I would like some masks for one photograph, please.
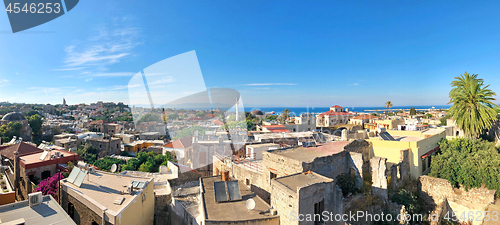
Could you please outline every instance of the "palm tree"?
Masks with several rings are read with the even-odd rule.
[[[386,112],[387,114],[387,111],[391,108],[392,108],[393,105],[391,101],[387,101],[385,104],[385,108],[387,109]]]
[[[475,139],[486,130],[490,129],[497,116],[495,109],[500,108],[495,104],[492,101],[497,99],[492,97],[497,95],[489,88],[489,85],[485,85],[483,79],[478,79],[476,74],[469,75],[466,71],[465,73],[455,78],[455,80],[451,82],[452,89],[449,94],[450,100],[448,104],[453,103],[453,104],[449,111],[450,115],[458,127],[463,130],[466,136]]]
[[[286,108],[283,110],[282,119],[283,117],[283,123],[287,123],[286,122],[289,116],[290,110]]]

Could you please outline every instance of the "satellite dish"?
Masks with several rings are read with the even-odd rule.
[[[118,165],[114,164],[111,166],[111,172],[113,172],[113,173],[117,171],[117,166]]]
[[[256,205],[254,200],[252,199],[248,199],[246,202],[246,206],[249,211],[253,210],[255,208],[255,204]]]

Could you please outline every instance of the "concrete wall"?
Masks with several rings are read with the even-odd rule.
[[[13,190],[12,192],[6,193],[4,193],[0,194],[0,206],[3,205],[13,203],[15,202],[15,193]]]
[[[143,189],[141,191],[131,203],[120,213],[115,217],[115,224],[131,224],[129,225],[137,224],[146,225],[148,224],[153,225],[154,219],[155,204],[154,185],[153,181],[150,181],[148,185]]]

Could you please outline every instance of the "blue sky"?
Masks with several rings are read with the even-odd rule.
[[[500,95],[500,24],[499,3],[494,2],[478,5],[453,1],[359,1],[355,3],[343,1],[158,1],[153,4],[144,1],[114,0],[84,0],[65,15],[50,22],[22,32],[12,34],[6,13],[0,13],[0,101],[36,103],[61,103],[64,96],[69,104],[95,102],[99,100],[128,102],[127,84],[133,75],[156,62],[195,49],[206,86],[232,88],[240,91],[245,106],[326,106],[337,104],[348,106],[382,106],[388,99],[395,105],[442,105],[447,103],[451,80],[465,71],[478,74]]]

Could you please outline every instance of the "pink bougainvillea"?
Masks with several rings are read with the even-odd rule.
[[[34,191],[35,192],[42,192],[44,196],[45,195],[49,195],[49,194],[56,199],[57,199],[58,187],[59,186],[58,184],[59,180],[64,179],[63,175],[60,173],[58,173],[53,176],[41,181],[38,186]]]

